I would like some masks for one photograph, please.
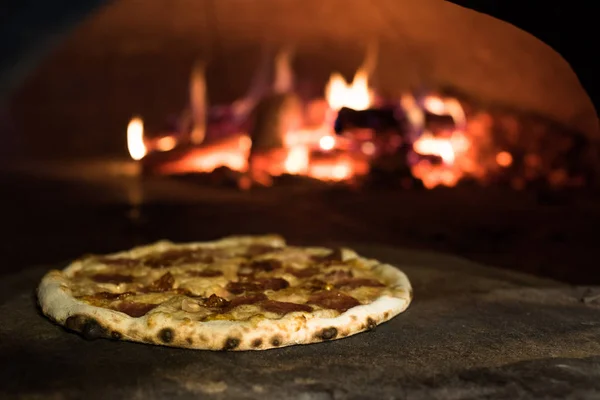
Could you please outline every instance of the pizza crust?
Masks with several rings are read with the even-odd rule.
[[[216,320],[208,321],[195,321],[189,318],[175,319],[167,312],[156,312],[135,318],[121,312],[88,304],[75,298],[69,286],[69,276],[81,268],[81,261],[77,261],[62,271],[52,270],[43,278],[38,290],[38,300],[44,314],[59,324],[80,333],[88,339],[107,338],[194,349],[219,350],[263,350],[299,344],[306,344],[338,339],[371,329],[401,313],[408,307],[412,299],[412,290],[410,282],[404,273],[391,265],[374,263],[373,272],[387,282],[394,295],[384,295],[367,304],[356,306],[334,317],[329,318],[319,317],[310,312],[298,311],[289,313],[278,319],[272,319],[258,315],[243,321]],[[192,246],[203,246],[215,248],[240,244],[265,244],[284,245],[285,241],[276,236],[243,236],[227,238],[213,242],[189,244]],[[117,254],[138,256],[169,247],[169,242],[161,242]],[[361,261],[374,262],[358,256]],[[351,255],[356,253],[346,249]]]

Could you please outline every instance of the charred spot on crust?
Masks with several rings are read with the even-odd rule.
[[[377,324],[375,320],[369,317],[367,320],[366,325],[368,330],[374,330],[376,328]]]
[[[193,339],[191,337],[187,337],[189,338],[186,338],[186,342],[191,345],[192,343],[193,345]]]
[[[170,343],[173,341],[174,337],[174,331],[170,328],[164,328],[158,332],[158,337],[163,343]]]
[[[240,339],[234,337],[230,337],[226,339],[226,340],[223,347],[223,350],[227,351],[228,350],[232,350],[238,347],[240,343]]]
[[[281,342],[281,340],[279,336],[275,336],[271,338],[271,345],[275,346],[276,347],[280,346]]]
[[[263,342],[262,343],[262,339],[258,338],[252,341],[252,347],[257,348],[261,346]]]
[[[70,317],[66,320],[65,325],[68,329],[75,331],[80,332],[85,339],[92,340],[100,338],[109,338],[110,335],[107,329],[98,323],[98,321],[90,317],[82,315],[75,315]]]
[[[384,318],[388,318],[389,316],[389,312],[385,311],[383,315],[384,315]]]
[[[318,336],[323,340],[330,340],[336,337],[338,333],[337,329],[334,327],[329,327],[331,328],[326,328],[322,330]]]
[[[122,334],[121,333],[116,331],[112,331],[111,334],[111,338],[115,340],[118,340],[122,338]]]

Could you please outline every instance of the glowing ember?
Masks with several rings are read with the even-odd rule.
[[[309,165],[309,152],[307,147],[303,146],[295,146],[290,148],[287,156],[284,162],[284,168],[286,173],[291,174],[301,174],[306,173]]]
[[[319,141],[319,145],[321,149],[327,151],[332,150],[335,146],[336,142],[335,137],[331,136],[323,136]]]
[[[132,159],[136,160],[140,160],[147,154],[147,150],[146,146],[144,142],[144,131],[143,122],[141,118],[133,118],[129,123],[127,130],[127,145],[129,153]]]
[[[231,137],[210,143],[206,143],[199,147],[192,149],[179,159],[171,162],[165,162],[160,169],[163,174],[176,174],[200,172],[211,172],[217,168],[222,167],[226,167],[232,170],[243,172],[247,170],[248,166],[248,157],[251,144],[251,139],[245,135],[236,135]]]
[[[366,155],[370,156],[374,154],[376,150],[376,149],[375,145],[371,142],[366,142],[361,145],[361,151]]]
[[[463,129],[466,124],[466,116],[462,106],[458,100],[451,98],[442,98],[438,96],[431,95],[424,98],[423,105],[425,109],[433,114],[440,115],[447,115],[451,116],[455,124],[459,129]]]
[[[325,90],[327,102],[332,110],[338,111],[344,107],[350,108],[356,110],[364,110],[369,108],[372,103],[373,97],[373,91],[369,88],[367,71],[360,69],[355,74],[353,82],[349,85],[340,73],[333,73],[330,78]]]
[[[177,144],[177,140],[174,137],[170,136],[166,136],[161,138],[160,138],[156,141],[155,145],[155,149],[159,151],[169,151],[173,149],[174,149]]]
[[[439,138],[435,137],[430,133],[425,133],[414,143],[413,147],[416,152],[423,155],[432,155],[441,157],[445,164],[450,164],[454,163],[457,153],[463,153],[468,149],[469,145],[468,139],[461,133],[456,132],[449,138]]]
[[[510,166],[512,163],[513,159],[511,154],[505,151],[501,151],[503,152],[499,152],[496,156],[496,162],[497,162],[499,166],[506,167]]]

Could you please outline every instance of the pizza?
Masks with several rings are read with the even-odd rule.
[[[57,323],[89,339],[104,338],[195,349],[222,350],[260,350],[340,339],[373,328],[404,311],[412,301],[412,288],[406,275],[396,267],[365,258],[348,248],[301,247],[287,245],[284,239],[276,235],[227,237],[216,241],[176,244],[165,240],[110,255],[87,255],[73,262],[63,270],[51,270],[44,276],[38,288],[38,301],[43,313]]]

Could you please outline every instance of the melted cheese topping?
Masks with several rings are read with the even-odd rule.
[[[230,246],[211,247],[191,244],[179,245],[167,242],[160,242],[154,245],[108,256],[88,256],[66,271],[73,297],[92,305],[117,310],[136,318],[149,313],[168,313],[172,318],[198,320],[233,320],[238,321],[265,318],[277,319],[290,312],[308,312],[321,317],[334,317],[349,308],[362,304],[367,304],[384,295],[393,296],[397,290],[376,273],[378,262],[360,258],[351,250],[287,246],[281,241],[262,245],[232,242]]]

